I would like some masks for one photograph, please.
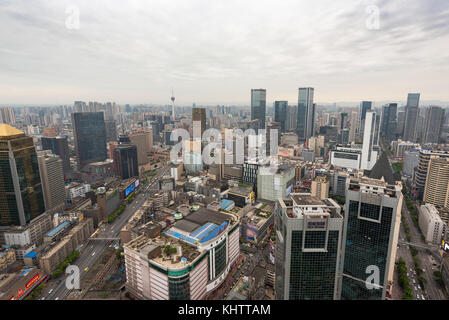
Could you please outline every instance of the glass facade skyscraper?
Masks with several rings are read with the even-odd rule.
[[[287,113],[288,105],[288,101],[275,101],[275,122],[281,123],[280,124],[281,133],[286,131]]]
[[[408,96],[406,110],[404,126],[404,130],[403,139],[404,141],[408,141],[415,142],[417,137],[416,136],[417,127],[418,121],[419,109],[419,105],[420,93],[409,93]]]
[[[251,89],[251,120],[259,120],[259,129],[265,129],[266,109],[266,89]]]
[[[348,178],[346,182],[345,229],[343,271],[341,290],[341,299],[348,300],[377,300],[384,299],[391,294],[391,288],[393,280],[393,272],[399,231],[402,201],[402,194],[400,185],[391,185],[382,180],[372,179],[363,176],[362,178]],[[379,281],[372,286],[368,279],[370,268],[378,268]]]
[[[45,206],[39,170],[37,154],[35,148],[32,137],[26,136],[23,132],[12,127],[6,124],[0,124],[0,226],[23,226],[41,214],[45,212]]]
[[[74,135],[75,145],[77,155],[79,170],[88,164],[95,162],[103,161],[107,158],[106,137],[106,130],[103,112],[86,112],[82,113],[72,113],[72,123]]]
[[[333,300],[339,298],[339,282],[341,251],[343,235],[343,217],[340,213],[341,207],[331,199],[321,199],[306,193],[293,193],[288,198],[276,201],[275,212],[276,240],[275,273],[275,293],[276,299],[285,300]]]
[[[299,140],[307,141],[309,138],[314,136],[315,107],[315,104],[313,103],[314,95],[314,88],[299,88],[298,97],[298,110],[297,117],[298,115],[297,125],[297,130]]]

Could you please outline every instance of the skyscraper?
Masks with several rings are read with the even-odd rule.
[[[1,170],[0,175],[0,226],[24,226],[32,220],[45,212],[45,207],[42,188],[37,156],[32,137],[28,137],[21,131],[6,124],[0,124],[0,166]]]
[[[122,179],[128,179],[132,177],[135,177],[139,175],[138,166],[138,162],[137,157],[138,159],[137,147],[134,145],[118,145],[114,150],[113,154],[114,166],[116,175]]]
[[[106,135],[104,116],[103,112],[85,112],[81,113],[72,113],[72,124],[74,135],[75,147],[77,156],[79,171],[86,165],[95,162],[103,161],[107,158]]]
[[[259,129],[265,129],[266,109],[266,89],[251,89],[251,120],[259,120]]]
[[[348,177],[346,181],[345,226],[344,251],[341,299],[346,300],[377,300],[384,299],[391,294],[391,288],[393,281],[393,274],[401,216],[402,201],[403,197],[400,184],[395,184],[386,156],[376,169],[376,175],[384,178],[376,179],[365,177],[354,178]],[[378,281],[373,281],[368,277],[374,273],[378,276]]]
[[[360,104],[360,110],[359,114],[360,116],[359,123],[358,128],[359,126],[359,136],[362,137],[363,137],[365,124],[366,115],[367,111],[368,111],[372,109],[372,101],[362,101]]]
[[[62,162],[64,175],[64,179],[68,179],[67,178],[71,171],[70,162],[69,149],[68,144],[67,137],[62,137],[42,137],[41,140],[43,150],[51,150],[53,154],[57,155],[61,158]]]
[[[436,155],[435,156],[431,156],[428,164],[428,168],[424,192],[423,201],[427,203],[430,203],[436,206],[442,207],[449,208],[449,158],[440,157]]]
[[[275,295],[278,300],[329,300],[338,299],[339,293],[338,285],[339,279],[339,267],[341,263],[341,255],[344,219],[341,213],[341,207],[331,199],[321,199],[310,194],[293,193],[286,199],[279,198],[276,202],[275,210],[276,245],[275,268]]]
[[[382,132],[388,142],[395,140],[397,131],[397,120],[396,116],[397,110],[397,103],[391,103],[383,107],[382,122],[381,126],[382,128]]]
[[[282,132],[286,132],[287,125],[287,117],[288,101],[275,101],[275,122],[281,123],[280,124],[281,133]]]
[[[38,160],[43,192],[46,210],[59,209],[63,209],[66,201],[66,197],[64,183],[63,162],[59,156],[54,154],[50,150],[38,151]]]
[[[192,123],[195,122],[200,122],[200,132],[201,136],[200,138],[202,139],[204,131],[206,130],[206,109],[204,108],[192,108]]]
[[[117,132],[116,121],[114,120],[105,120],[106,137],[106,141],[108,142],[117,140]]]
[[[314,88],[307,87],[309,88],[299,88],[298,97],[298,113],[297,131],[299,139],[307,142],[309,138],[314,136],[315,106],[313,102],[314,96]]]
[[[365,126],[363,140],[361,160],[361,166],[360,164],[361,169],[367,170],[371,170],[377,160],[376,157],[377,153],[373,152],[373,148],[374,144],[376,129],[375,131],[376,125],[376,113],[373,111],[369,111],[366,113]]]
[[[435,106],[430,106],[426,111],[424,122],[422,140],[422,144],[435,144],[439,143],[440,137],[444,119],[444,111],[441,107]]]
[[[403,140],[407,141],[416,142],[416,130],[418,122],[419,106],[420,93],[409,93],[408,96],[406,110],[404,125],[404,129]]]

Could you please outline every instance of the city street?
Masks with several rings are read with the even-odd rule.
[[[115,221],[109,224],[105,224],[100,227],[102,231],[99,234],[98,238],[118,238],[120,234],[120,230],[125,226],[129,219],[152,194],[148,192],[154,184],[164,175],[168,172],[169,167],[166,167],[159,169],[158,173],[153,179],[153,180],[143,187],[132,203],[127,206],[121,215],[116,218]],[[106,248],[119,242],[118,240],[111,244],[109,241],[93,240],[86,240],[83,244],[80,250],[80,254],[74,265],[78,266],[80,270],[81,282],[81,289],[83,285],[82,279],[84,274],[86,273],[85,269],[93,266]],[[71,290],[67,289],[65,283],[66,276],[62,275],[60,279],[50,280],[43,292],[40,299],[59,300],[63,300],[68,296]]]

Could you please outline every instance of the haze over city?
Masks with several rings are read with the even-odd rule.
[[[297,101],[297,87],[310,86],[316,87],[315,100],[319,103],[374,101],[404,101],[407,92],[421,92],[423,100],[448,101],[447,90],[449,28],[447,0],[369,1],[216,1],[128,1],[125,6],[122,1],[31,1],[16,1],[2,0],[0,6],[0,103],[13,105],[70,104],[75,100],[114,101],[118,103],[141,103],[170,104],[171,88],[175,87],[176,103],[181,105],[232,104],[249,104],[249,88],[267,88],[267,103],[277,100]]]

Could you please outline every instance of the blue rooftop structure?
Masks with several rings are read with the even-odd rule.
[[[51,230],[44,235],[44,237],[52,237],[56,235],[56,234],[70,225],[70,222],[68,221],[66,221],[60,224],[55,228]]]
[[[220,204],[220,209],[225,210],[231,205],[235,202],[231,201],[233,200],[223,199]]]
[[[31,252],[30,252],[23,257],[30,258],[35,258],[37,254],[38,253],[33,251]]]

